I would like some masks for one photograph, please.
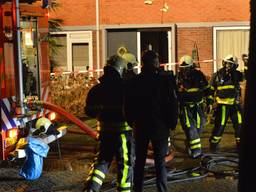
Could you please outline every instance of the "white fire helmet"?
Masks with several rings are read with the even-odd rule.
[[[41,118],[40,118],[37,120],[35,125],[36,131],[42,133],[46,133],[48,129],[52,124],[50,120],[47,118],[43,117]]]
[[[124,60],[121,56],[117,55],[112,55],[107,61],[107,65],[111,66],[117,70],[122,77],[123,71],[126,67],[126,60]]]
[[[179,63],[180,64],[179,67],[183,68],[188,67],[192,67],[193,65],[193,61],[192,57],[188,55],[185,55],[181,57]]]
[[[223,64],[222,62],[223,66],[224,66],[228,63],[236,67],[238,66],[238,61],[237,57],[231,54],[227,55],[223,60]]]

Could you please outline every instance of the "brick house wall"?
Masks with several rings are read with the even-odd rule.
[[[221,22],[225,21],[229,22],[234,21],[249,21],[249,0],[197,0],[182,1],[178,0],[166,0],[169,6],[169,11],[163,14],[163,23],[176,23],[199,22]],[[142,24],[161,23],[162,13],[160,10],[163,5],[163,1],[158,0],[154,0],[152,5],[145,5],[143,0],[100,0],[100,23],[105,25],[122,24]],[[55,13],[51,13],[53,17],[59,17],[64,19],[64,26],[76,26],[95,25],[95,4],[96,0],[76,1],[57,0],[61,6]]]
[[[143,26],[149,24],[154,25],[163,25],[174,24],[177,26],[176,35],[176,61],[184,54],[190,54],[195,41],[198,47],[200,60],[209,59],[213,59],[213,26],[221,26],[225,25],[230,26],[242,25],[245,23],[248,25],[250,15],[249,8],[249,0],[191,0],[187,1],[173,0],[165,0],[169,7],[169,9],[166,13],[159,10],[163,7],[163,1],[158,0],[154,0],[152,5],[145,5],[143,0],[100,0],[100,6],[99,10],[100,16],[100,26],[113,26],[121,28],[125,28],[126,25],[132,25]],[[89,30],[93,31],[93,64],[95,67],[96,59],[96,35],[95,31],[96,19],[96,0],[74,1],[58,0],[61,6],[57,11],[51,14],[51,16],[64,19],[63,28],[65,30]],[[213,70],[213,63],[202,63],[201,66],[202,70],[208,75],[212,74]],[[104,50],[102,42],[102,35],[100,35],[100,45],[101,63],[103,63],[102,52]]]
[[[196,28],[178,28],[177,33],[177,54],[178,58],[182,57],[184,55],[191,55],[191,51],[194,47],[195,43],[196,43],[198,49],[199,55],[199,60],[205,60],[212,59],[212,55],[213,49],[212,51],[212,46],[208,46],[213,44],[212,29],[213,28],[205,27],[200,27]],[[212,62],[208,62],[210,63],[200,63],[200,66],[203,71],[209,76],[213,73]]]

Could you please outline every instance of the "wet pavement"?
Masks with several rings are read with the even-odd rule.
[[[82,191],[84,179],[86,178],[88,172],[89,166],[93,159],[95,150],[95,142],[82,133],[77,127],[73,126],[64,137],[60,139],[60,148],[61,154],[57,152],[58,147],[57,142],[51,144],[48,157],[44,159],[44,170],[40,178],[34,181],[26,181],[19,175],[19,171],[23,163],[24,159],[13,161],[15,162],[0,162],[0,191],[9,192],[30,192],[71,191],[75,192]],[[237,160],[237,156],[234,152],[234,142],[233,129],[229,126],[225,131],[221,150],[221,154],[212,156],[208,152],[208,140],[212,126],[210,124],[205,131],[202,137],[204,152],[208,157],[202,159],[208,162],[214,162],[209,166],[203,165],[202,161],[190,159],[185,152],[184,145],[184,133],[179,129],[172,134],[172,148],[175,152],[174,159],[168,163],[168,168],[170,172],[170,177],[167,191],[174,192],[237,192],[237,167],[237,163],[232,163],[233,159]],[[110,172],[107,176],[102,191],[114,191],[115,165],[114,162],[110,169]],[[149,184],[145,185],[144,191],[153,192],[157,191],[154,182],[150,182],[153,173],[151,168],[147,168],[145,181]],[[200,170],[192,170],[200,166]],[[216,162],[222,162],[218,166]],[[178,175],[183,171],[184,175]],[[225,161],[230,158],[232,161]],[[196,175],[192,175],[195,171]],[[224,158],[223,162],[221,158]]]

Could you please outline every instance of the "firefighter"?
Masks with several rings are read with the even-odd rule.
[[[99,79],[100,83],[94,86],[89,92],[86,101],[85,113],[92,118],[97,118],[97,121],[99,133],[99,151],[95,161],[91,168],[91,170],[88,177],[85,191],[95,192],[99,191],[114,156],[116,158],[118,167],[117,184],[117,191],[131,191],[132,173],[132,146],[133,142],[132,137],[132,129],[128,125],[123,115],[123,96],[124,90],[123,81],[121,77],[126,63],[119,55],[113,55],[107,62],[107,64],[104,68],[104,74]]]
[[[205,103],[210,106],[212,99],[210,93],[210,87],[206,78],[204,74],[200,70],[196,69],[193,61],[191,57],[185,54],[180,60],[179,71],[177,78],[178,94],[179,105],[180,111],[180,116],[179,114],[181,124],[186,136],[186,146],[189,154],[192,158],[196,158],[200,157],[202,153],[202,149],[200,136],[202,129],[206,122],[206,118],[204,113],[204,109]]]
[[[228,119],[230,117],[232,121],[235,132],[235,136],[237,147],[239,150],[240,138],[240,132],[242,123],[242,119],[240,101],[240,83],[243,79],[243,74],[237,70],[238,65],[237,58],[232,55],[227,55],[222,62],[223,67],[216,72],[212,77],[211,84],[214,89],[215,93],[215,98],[217,106],[215,112],[215,125],[210,138],[210,151],[215,152],[218,150],[220,141],[221,141],[222,135]]]

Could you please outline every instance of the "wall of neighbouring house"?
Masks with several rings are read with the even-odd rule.
[[[121,28],[125,28],[125,25],[135,25],[142,26],[148,24],[156,25],[167,24],[177,24],[176,43],[176,61],[184,54],[190,54],[195,42],[198,47],[200,60],[209,59],[213,59],[213,26],[217,26],[224,23],[229,26],[241,22],[249,22],[249,0],[216,0],[212,1],[206,0],[199,0],[182,1],[178,0],[164,1],[168,4],[169,8],[167,12],[159,11],[163,6],[163,1],[158,0],[154,0],[152,5],[145,5],[143,0],[131,0],[127,1],[119,0],[99,0],[100,26],[113,26]],[[93,64],[96,68],[96,35],[95,31],[96,19],[96,0],[78,1],[74,1],[58,0],[61,6],[57,9],[58,10],[50,15],[53,17],[58,17],[64,20],[63,26],[64,30],[88,30],[93,31]],[[212,74],[213,70],[213,63],[202,63],[201,66],[202,70],[208,75]],[[100,39],[101,54],[103,50],[102,43],[102,39]]]

